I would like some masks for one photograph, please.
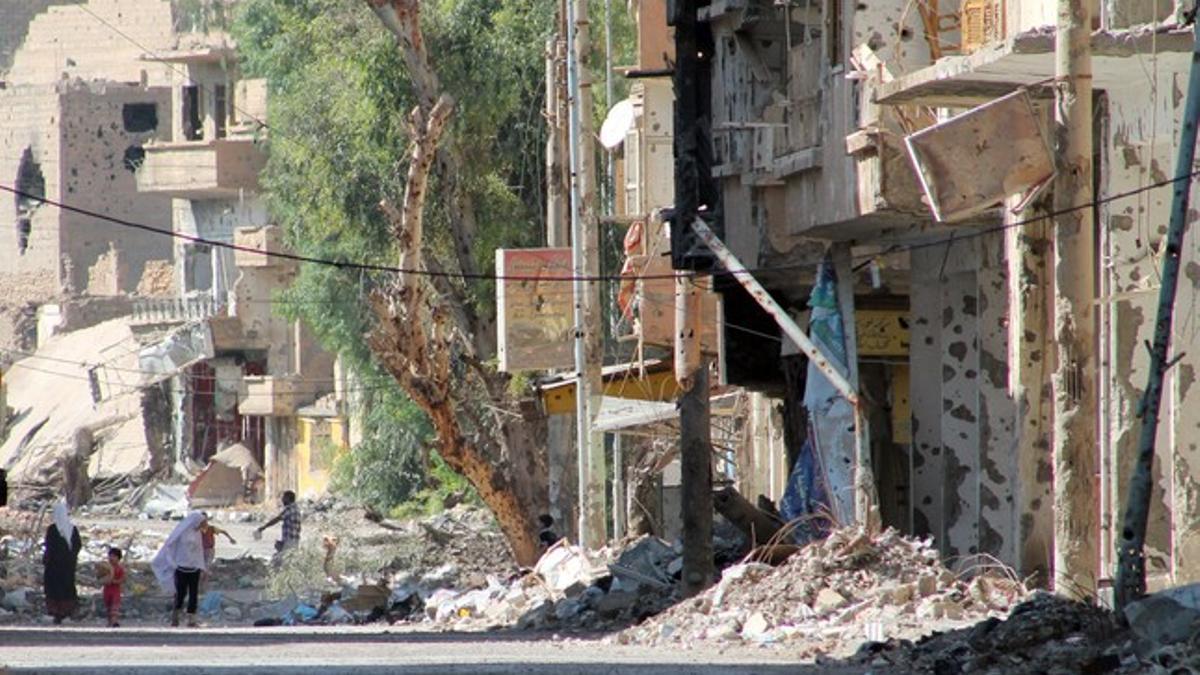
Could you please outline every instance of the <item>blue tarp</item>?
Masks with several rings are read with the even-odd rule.
[[[789,521],[804,517],[811,524],[797,529],[797,539],[805,541],[825,534],[830,526],[829,516],[846,525],[853,521],[854,409],[837,391],[820,370],[809,362],[803,403],[809,414],[809,434],[792,469],[781,505],[781,514]],[[837,277],[829,254],[819,267],[809,302],[810,314],[808,334],[813,343],[828,357],[832,366],[843,373],[847,372],[847,351],[844,326],[837,299]]]

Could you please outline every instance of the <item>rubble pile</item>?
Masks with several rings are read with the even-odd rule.
[[[506,577],[516,573],[518,569],[507,542],[490,512],[482,508],[460,504],[440,514],[419,520],[410,520],[371,535],[367,540],[383,543],[396,548],[396,552],[387,569],[398,574],[433,575],[447,586],[464,587],[485,585],[488,574]]]
[[[778,645],[798,650],[802,658],[821,656],[850,656],[863,641],[885,642],[890,639],[915,639],[936,630],[965,626],[986,619],[1003,617],[1029,594],[1023,584],[1008,576],[980,573],[968,579],[945,568],[929,542],[904,537],[892,530],[873,536],[856,527],[833,531],[827,539],[809,544],[777,567],[751,561],[726,569],[719,583],[701,595],[677,605],[641,625],[626,630],[615,638],[621,643],[664,644],[695,644],[702,641]]]
[[[459,630],[471,630],[510,626],[522,630],[601,631],[622,628],[660,612],[675,602],[675,579],[681,567],[680,551],[658,538],[643,536],[620,545],[592,552],[562,541],[548,549],[531,573],[503,582],[494,576],[488,577],[486,587],[465,591],[441,589],[425,598],[425,620]]]
[[[1006,620],[993,617],[968,627],[929,636],[914,644],[906,640],[869,643],[862,646],[857,657],[860,662],[886,672],[943,673],[984,672],[998,675],[1024,673],[1112,673],[1123,667],[1132,668],[1129,672],[1143,672],[1137,658],[1132,654],[1127,632],[1122,632],[1110,611],[1038,591],[1028,600],[1016,606]]]

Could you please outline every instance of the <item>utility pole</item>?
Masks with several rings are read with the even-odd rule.
[[[684,391],[679,401],[681,434],[680,443],[682,491],[683,559],[682,581],[684,596],[695,595],[710,585],[714,575],[712,532],[713,518],[708,372],[700,353],[701,318],[699,294],[693,272],[680,272],[676,278],[675,373]],[[702,44],[701,26],[697,18],[700,2],[696,0],[676,0],[668,4],[669,22],[675,29],[676,61],[673,74],[674,100],[675,211],[671,224],[673,265],[677,268],[689,251],[676,251],[676,247],[685,248],[695,237],[689,234],[704,205],[712,212],[717,207],[710,169],[704,158],[712,154],[700,146],[708,140],[700,126],[708,122],[709,95],[707,58],[711,58],[711,49]]]
[[[1058,0],[1055,61],[1056,65],[1056,132],[1058,168],[1054,184],[1054,217],[1053,328],[1057,354],[1052,382],[1053,410],[1054,592],[1078,600],[1093,597],[1098,586],[1098,510],[1095,481],[1097,472],[1095,335],[1093,310],[1095,267],[1093,208],[1093,120],[1092,104],[1091,17],[1088,0]]]
[[[606,110],[611,110],[614,105],[613,54],[612,15],[612,0],[605,0],[604,6],[605,14],[605,100]],[[606,186],[605,201],[605,214],[610,216],[616,213],[616,191],[614,154],[613,150],[605,150],[605,179]]]
[[[545,114],[548,131],[546,145],[546,197],[547,201],[546,224],[546,245],[550,247],[566,247],[569,242],[568,192],[565,179],[565,146],[564,139],[566,135],[560,86],[560,65],[565,58],[560,21],[560,31],[548,39],[546,48],[545,99]]]
[[[598,220],[596,210],[595,140],[593,131],[588,4],[588,0],[568,0],[568,81],[571,129],[569,147],[572,178],[571,210],[576,365],[578,376],[576,391],[577,413],[577,443],[579,474],[579,533],[581,544],[590,548],[600,548],[606,541],[605,451],[602,434],[594,430],[602,393],[602,335],[600,318]]]
[[[1165,371],[1175,362],[1167,359],[1173,321],[1173,311],[1177,287],[1183,239],[1186,228],[1198,125],[1200,121],[1200,22],[1193,22],[1194,42],[1187,96],[1177,158],[1172,208],[1163,253],[1163,268],[1148,383],[1139,411],[1141,425],[1136,466],[1128,488],[1128,497],[1117,555],[1116,604],[1121,609],[1144,594],[1146,589],[1144,547],[1152,487],[1152,467]]]

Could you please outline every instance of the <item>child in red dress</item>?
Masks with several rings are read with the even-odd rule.
[[[103,571],[101,576],[103,600],[108,616],[108,626],[117,628],[121,603],[122,588],[125,578],[125,570],[121,562],[123,555],[121,549],[114,547],[109,549],[107,559],[107,565]]]

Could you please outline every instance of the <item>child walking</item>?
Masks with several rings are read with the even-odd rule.
[[[118,627],[123,585],[125,578],[125,569],[122,563],[123,553],[120,548],[112,547],[108,550],[107,559],[107,564],[104,568],[101,576],[103,601],[107,612],[109,627]]]
[[[211,566],[215,560],[216,536],[221,535],[227,538],[230,543],[236,545],[236,540],[226,531],[211,524],[206,513],[204,513],[202,522],[200,526],[200,530],[206,566]]]

